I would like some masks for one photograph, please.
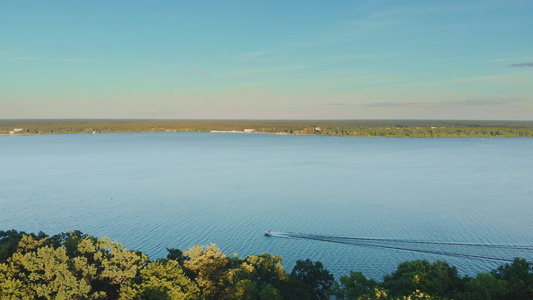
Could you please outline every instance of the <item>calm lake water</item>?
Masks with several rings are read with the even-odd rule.
[[[281,255],[288,273],[297,259],[319,260],[338,277],[354,269],[376,279],[395,270],[400,262],[417,259],[444,260],[458,267],[461,274],[471,274],[492,269],[504,262],[461,255],[470,255],[507,259],[519,256],[533,261],[533,139],[498,138],[436,139],[352,138],[310,136],[283,136],[255,134],[171,133],[71,135],[0,136],[0,230],[14,229],[30,232],[42,231],[53,234],[75,229],[99,237],[107,236],[124,244],[126,248],[144,251],[153,259],[166,256],[166,247],[187,249],[193,245],[215,243],[228,255],[236,253],[241,257],[266,252]],[[263,236],[265,231],[323,235],[323,240]],[[352,240],[347,244],[328,242],[335,236],[387,239],[371,241]],[[504,247],[409,243],[404,241],[490,244]],[[531,249],[512,249],[508,246],[525,246]]]

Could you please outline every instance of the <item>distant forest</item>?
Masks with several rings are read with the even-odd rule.
[[[533,121],[492,121],[396,120],[369,120],[295,121],[260,121],[252,120],[246,121],[224,120],[67,120],[0,120],[0,134],[6,135],[37,134],[99,133],[122,132],[206,132],[217,131],[244,132],[244,130],[260,133],[280,134],[366,137],[420,137],[424,138],[433,137],[533,137]]]
[[[524,259],[518,258],[489,272],[479,273],[476,277],[460,276],[456,268],[440,260],[431,263],[426,260],[418,260],[401,263],[393,273],[384,276],[381,282],[366,278],[362,273],[353,271],[336,281],[330,272],[318,261],[298,260],[290,273],[284,270],[281,257],[264,253],[243,258],[236,256],[230,257],[221,252],[215,245],[195,246],[188,250],[170,249],[166,258],[151,260],[143,252],[126,250],[122,245],[107,238],[98,238],[75,231],[49,236],[44,233],[32,234],[10,230],[0,232],[0,299],[236,299],[362,299],[402,299],[533,299],[533,266]]]

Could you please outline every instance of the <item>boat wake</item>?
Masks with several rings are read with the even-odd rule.
[[[360,237],[352,237],[332,236],[311,234],[288,232],[277,232],[269,231],[264,234],[273,237],[301,239],[353,245],[358,246],[373,247],[424,253],[448,256],[471,258],[509,262],[514,261],[511,259],[471,253],[463,253],[451,251],[434,249],[435,246],[446,247],[451,247],[487,249],[500,249],[526,251],[533,251],[533,246],[507,245],[492,244],[470,243],[448,242],[428,241],[401,239],[370,238]]]

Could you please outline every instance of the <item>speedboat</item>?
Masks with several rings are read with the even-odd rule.
[[[267,231],[263,234],[266,236],[271,237],[272,235],[271,231]]]

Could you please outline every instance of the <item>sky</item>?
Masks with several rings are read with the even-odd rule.
[[[134,0],[92,1],[21,1],[0,0],[0,119],[98,118],[155,119],[463,119],[474,120],[533,120],[533,1],[433,1],[385,0],[335,1],[297,0],[241,1],[140,1]]]

